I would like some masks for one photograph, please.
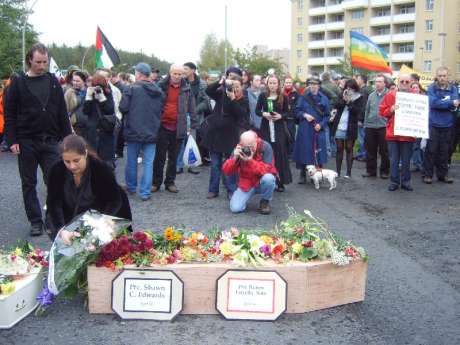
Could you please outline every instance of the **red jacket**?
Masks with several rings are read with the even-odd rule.
[[[382,100],[380,104],[379,109],[380,116],[387,118],[386,135],[386,141],[394,141],[413,142],[417,139],[413,137],[397,136],[394,135],[394,117],[395,113],[390,109],[396,102],[396,89],[387,93]]]
[[[238,187],[245,192],[247,192],[252,188],[257,187],[263,175],[270,173],[277,177],[277,171],[275,167],[273,152],[270,145],[259,138],[257,141],[257,145],[256,152],[252,159],[248,161],[244,161],[231,157],[225,161],[222,168],[223,172],[226,176],[237,174],[239,174]]]

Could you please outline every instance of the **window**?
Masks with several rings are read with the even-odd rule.
[[[426,20],[425,23],[425,27],[427,32],[432,32],[433,30],[433,20]]]
[[[426,0],[426,4],[425,9],[428,11],[433,11],[434,5],[434,0]]]
[[[389,44],[384,44],[386,45],[380,45],[379,48],[384,51],[385,51],[385,53],[389,54],[390,46]]]
[[[331,57],[343,57],[344,53],[344,49],[342,48],[331,48],[330,47],[328,56]]]
[[[413,53],[414,51],[414,43],[403,43],[405,44],[400,44],[398,47],[398,52],[401,53]]]
[[[344,37],[344,32],[342,31],[330,31],[329,34],[329,39],[343,39]]]
[[[312,33],[310,36],[310,41],[320,41],[325,39],[325,33],[323,32],[321,33]]]
[[[390,16],[391,14],[391,7],[384,7],[382,8],[378,8],[375,13],[376,18],[377,17],[381,17]]]
[[[424,43],[424,48],[425,52],[431,52],[432,50],[432,40],[425,40]]]
[[[298,0],[297,3],[298,10],[303,10],[304,6],[304,1],[302,0]]]
[[[310,18],[310,22],[312,25],[319,24],[324,24],[325,22],[325,17],[324,15],[322,16],[315,16]]]
[[[296,69],[297,70],[297,74],[301,74],[302,72],[302,66],[298,65]]]
[[[410,4],[406,5],[402,5],[400,8],[399,13],[402,14],[406,14],[415,13],[415,9],[414,5],[409,5]]]
[[[309,57],[313,58],[317,58],[324,57],[324,49],[312,49],[311,51],[310,49]]]
[[[302,58],[302,50],[297,50],[297,58],[300,59]]]
[[[335,15],[331,15],[330,20],[331,24],[333,22],[343,22],[344,20],[344,15],[342,14],[337,14]]]
[[[337,5],[341,4],[343,0],[329,0],[329,5]]]
[[[356,11],[352,11],[351,14],[353,20],[358,20],[363,18],[364,16],[364,11],[362,10],[354,10]]]
[[[430,60],[425,60],[424,63],[424,71],[427,72],[431,72],[432,70],[432,61]]]
[[[297,36],[297,42],[303,42],[303,37],[302,33],[298,33]]]
[[[378,27],[375,29],[375,33],[377,36],[388,35],[390,34],[390,26],[380,26],[382,27]]]
[[[350,31],[354,31],[362,34],[363,32],[363,27],[354,27],[356,28],[351,28]]]
[[[400,28],[399,32],[402,33],[411,33],[415,32],[415,28],[414,24],[402,24],[401,26],[400,24]]]
[[[302,26],[303,24],[303,18],[302,17],[298,17],[297,20],[297,22],[298,26]]]

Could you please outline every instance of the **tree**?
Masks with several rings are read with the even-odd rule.
[[[26,14],[26,0],[2,0],[0,3],[0,78],[7,78],[12,72],[22,70],[22,28]],[[26,33],[26,49],[36,42],[38,35],[30,24],[27,24]]]
[[[200,53],[200,61],[198,65],[200,70],[209,72],[210,71],[224,71],[225,67],[225,47],[227,44],[227,55],[228,59],[227,63],[228,67],[234,63],[233,57],[233,50],[232,45],[224,40],[219,41],[214,33],[211,33],[206,36],[202,47]]]
[[[273,59],[265,55],[257,53],[256,47],[252,47],[251,49],[247,48],[243,50],[237,49],[234,55],[234,59],[237,65],[241,68],[249,71],[253,74],[265,75],[269,69],[274,69],[276,74],[279,75],[282,73],[282,65],[279,59]]]

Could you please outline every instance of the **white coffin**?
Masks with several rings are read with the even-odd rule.
[[[0,295],[0,329],[9,329],[32,312],[38,305],[36,298],[40,292],[43,286],[43,273],[41,269],[37,269],[23,278],[15,282],[15,291],[9,295]]]

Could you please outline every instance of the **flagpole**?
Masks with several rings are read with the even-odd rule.
[[[84,65],[85,59],[88,53],[91,48],[91,44],[86,50],[83,56],[81,64],[81,69],[84,70]]]
[[[24,20],[22,28],[22,60],[23,72],[27,71],[26,70],[25,51],[25,34],[28,18],[30,13],[37,2],[39,0],[35,0],[35,1],[29,9],[25,9],[25,13]]]
[[[228,47],[227,38],[227,5],[225,5],[225,40],[224,57],[224,66],[225,64],[224,73],[227,69],[228,61],[227,57],[228,51],[227,45]]]

